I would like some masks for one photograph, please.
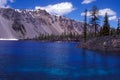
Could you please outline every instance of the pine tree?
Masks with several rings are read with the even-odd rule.
[[[118,25],[116,34],[119,35],[120,35],[120,19],[118,19]]]
[[[83,31],[84,36],[84,40],[86,43],[87,33],[87,9],[85,10],[84,23],[84,33]]]
[[[93,27],[94,25],[94,33],[96,37],[97,31],[97,25],[99,25],[99,11],[97,7],[98,6],[93,6],[92,10],[91,11],[91,19],[90,23],[91,23]]]
[[[103,36],[108,36],[110,32],[110,27],[108,17],[107,13],[106,12],[104,19],[104,21],[102,33]]]
[[[108,35],[115,36],[116,35],[116,31],[115,28],[111,28],[110,30],[110,34]]]
[[[117,35],[120,35],[120,27],[117,27]]]
[[[103,28],[101,27],[99,32],[99,36],[102,36],[102,32]]]

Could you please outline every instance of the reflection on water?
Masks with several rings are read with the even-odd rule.
[[[76,45],[79,43],[71,42],[72,43],[63,42],[59,43],[55,42],[51,43],[52,42],[31,42],[33,41],[26,42],[22,41],[16,42],[7,42],[1,41],[0,44],[0,80],[114,80],[118,80],[120,79],[119,74],[120,76],[120,56],[114,55],[109,55],[109,53],[108,52],[104,52],[104,54],[101,52],[96,52],[88,50],[76,48]]]

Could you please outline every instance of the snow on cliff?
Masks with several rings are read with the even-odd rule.
[[[0,38],[5,39],[3,38],[8,39],[20,39],[33,38],[40,35],[41,34],[50,34],[59,35],[63,33],[64,32],[74,32],[80,34],[83,32],[83,24],[82,22],[78,22],[74,20],[70,19],[60,16],[51,15],[47,12],[44,10],[39,10],[41,9],[35,10],[23,10],[7,8],[8,9],[0,8]],[[94,30],[92,28],[92,27],[88,27],[88,31]]]

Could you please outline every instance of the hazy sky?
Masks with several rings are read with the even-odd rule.
[[[100,14],[101,18],[100,24],[102,25],[103,19],[102,19],[104,15],[107,12],[108,13],[111,26],[116,27],[117,25],[117,18],[119,18],[120,16],[120,11],[119,7],[120,3],[120,0],[0,0],[0,7],[10,7],[16,9],[37,9],[41,8],[39,9],[44,9],[50,13],[53,14],[58,15],[62,15],[67,17],[70,18],[81,21],[83,21],[84,17],[83,18],[83,13],[85,9],[91,10],[92,6],[96,5],[99,9]],[[89,14],[88,15],[89,17]],[[89,22],[89,19],[88,20]]]

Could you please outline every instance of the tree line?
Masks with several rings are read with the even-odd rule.
[[[41,34],[41,33],[37,36],[34,38],[32,39],[35,40],[40,40],[53,41],[81,41],[79,40],[83,37],[77,33],[73,32],[68,32],[70,33],[66,32],[64,32],[60,35],[48,34],[43,34],[45,33]]]
[[[84,25],[83,34],[79,34],[74,32],[65,32],[65,31],[61,34],[60,35],[48,34],[41,34],[41,33],[37,36],[34,38],[32,39],[37,40],[41,40],[56,41],[60,41],[58,40],[63,41],[79,41],[83,39],[84,39],[85,43],[87,39],[96,37],[107,36],[120,35],[120,19],[118,19],[118,24],[117,29],[113,28],[110,27],[108,13],[105,13],[103,24],[102,26],[98,23],[100,23],[99,8],[98,10],[97,6],[93,6],[91,10],[90,11],[90,18],[89,16],[90,21],[88,23],[88,11],[89,10],[85,9],[84,21]],[[94,27],[93,32],[88,32],[87,29],[88,25],[90,28],[90,26]]]
[[[118,24],[117,29],[113,28],[110,27],[108,15],[106,12],[104,18],[103,26],[100,26],[99,24],[100,20],[99,15],[99,8],[98,10],[97,6],[93,6],[91,10],[90,11],[90,21],[88,24],[87,20],[88,11],[86,8],[85,10],[84,14],[85,12],[84,19],[84,31],[83,32],[84,40],[85,42],[87,38],[94,37],[109,36],[116,35],[120,35],[120,19],[118,19]],[[90,25],[94,27],[94,32],[92,33],[88,33],[87,31],[87,27],[89,23]],[[101,27],[100,28],[100,29],[97,28]]]

